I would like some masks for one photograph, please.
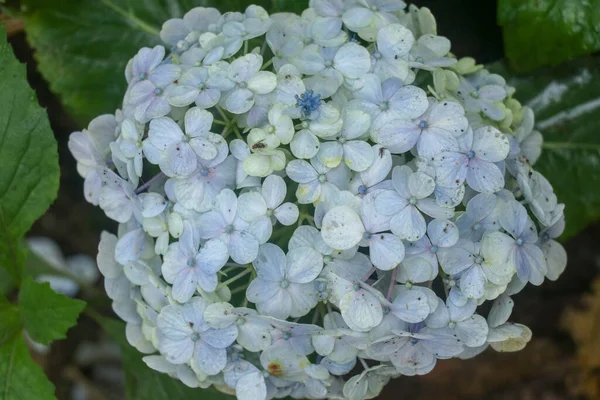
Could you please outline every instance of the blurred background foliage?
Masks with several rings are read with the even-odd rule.
[[[558,282],[547,282],[541,287],[529,287],[517,296],[515,319],[533,328],[534,339],[523,352],[511,354],[488,352],[474,359],[442,361],[430,375],[399,379],[387,387],[381,398],[402,396],[418,399],[433,399],[443,395],[447,399],[600,399],[600,247],[600,226],[596,222],[600,217],[600,60],[595,53],[600,49],[600,0],[415,0],[414,5],[429,7],[438,20],[438,33],[451,39],[457,57],[470,56],[506,77],[509,84],[517,87],[516,99],[536,112],[536,127],[544,136],[544,152],[536,167],[552,182],[560,201],[566,204],[567,230],[563,238],[569,257],[568,269]],[[50,237],[68,254],[83,253],[95,257],[100,230],[113,228],[97,209],[84,202],[81,182],[67,148],[68,134],[85,126],[93,117],[119,109],[125,87],[124,66],[140,47],[158,45],[161,23],[196,6],[214,6],[223,11],[242,10],[250,3],[259,4],[271,12],[299,12],[307,7],[308,0],[0,0],[2,24],[17,58],[26,64],[28,81],[37,95],[32,97],[24,81],[20,90],[25,93],[21,112],[40,103],[47,111],[50,124],[57,142],[61,175],[57,200],[32,228],[32,234]],[[38,351],[28,343],[33,357],[53,383],[49,384],[29,357],[22,339],[11,347],[4,344],[8,335],[0,326],[0,384],[0,400],[75,399],[175,399],[195,397],[209,399],[226,396],[213,391],[191,390],[162,374],[149,370],[141,360],[141,355],[125,342],[123,323],[87,311],[64,340],[56,340],[46,352]],[[92,285],[82,285],[80,296],[96,309],[108,310],[100,281]],[[12,236],[0,239],[18,240],[47,207],[56,193],[56,186],[46,192],[45,199]],[[0,172],[0,212],[17,201],[6,201],[6,164],[23,162],[6,154],[5,144],[0,150],[4,173]],[[20,327],[21,315],[0,295],[0,325]],[[0,293],[14,301],[14,285],[23,278],[0,269]],[[22,140],[40,140],[40,148],[56,146],[43,141],[49,133],[33,133],[20,125]],[[34,391],[18,393],[10,391],[13,379],[25,379]],[[38,274],[49,267],[37,258],[22,275]],[[13,94],[5,91],[0,97],[0,116],[7,113]],[[2,56],[0,70],[4,87],[12,75],[5,65],[12,65]],[[107,347],[99,356],[84,358],[90,344]],[[49,182],[58,181],[58,171],[51,172],[56,159],[45,168]],[[74,323],[75,313],[60,333]],[[46,341],[63,338],[59,333]],[[88,397],[77,397],[77,389]]]

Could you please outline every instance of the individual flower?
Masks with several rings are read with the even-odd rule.
[[[407,5],[402,1],[372,0],[361,0],[351,5],[343,15],[343,23],[351,30],[357,32],[360,37],[367,41],[374,41],[377,33],[381,28],[389,24],[397,21],[396,12],[404,9]]]
[[[199,157],[209,161],[217,156],[217,146],[224,142],[221,136],[210,132],[214,118],[210,112],[195,107],[188,110],[185,115],[185,134],[177,123],[168,117],[158,118],[151,121],[147,139],[144,142],[144,152],[149,161],[154,164],[158,164],[163,172],[168,176],[187,176],[197,169]]]
[[[407,166],[395,167],[392,173],[392,182],[395,190],[386,190],[378,196],[375,202],[375,206],[380,213],[391,217],[390,226],[391,230],[402,239],[413,241],[420,239],[426,233],[426,222],[421,212],[435,218],[447,219],[454,215],[454,209],[440,207],[435,200],[429,197],[435,189],[435,182],[430,176],[420,171],[414,172]]]
[[[247,299],[256,304],[257,309],[260,313],[269,315],[281,319],[285,319],[290,316],[297,318],[303,316],[315,306],[317,301],[315,285],[312,283],[322,270],[323,264],[322,256],[311,248],[300,248],[289,251],[287,255],[277,246],[267,243],[261,247],[259,254],[253,264],[257,277],[251,283],[247,290]]]
[[[322,99],[332,96],[340,87],[346,81],[350,81],[355,80],[368,73],[371,68],[370,56],[367,50],[363,47],[353,42],[349,42],[338,48],[321,47],[315,44],[309,45],[304,48],[298,57],[296,57],[291,61],[302,73],[309,76],[304,80],[306,87],[321,95]]]
[[[373,154],[373,161],[369,168],[354,175],[349,185],[349,190],[360,196],[364,196],[374,190],[381,189],[391,189],[391,181],[384,181],[388,176],[392,169],[392,157],[389,150],[379,145],[374,145],[371,150]]]
[[[372,68],[373,72],[383,81],[389,78],[396,78],[404,82],[409,75],[409,67],[407,61],[409,52],[415,41],[413,33],[401,24],[390,24],[377,31],[376,44],[375,50],[372,54],[373,64]]]
[[[229,65],[225,62],[218,62],[209,66],[197,67],[193,67],[184,72],[178,80],[177,84],[170,89],[167,94],[167,99],[171,105],[178,107],[183,107],[194,103],[199,107],[203,109],[208,109],[218,104],[221,97],[221,93],[230,90],[234,87],[234,82],[229,79],[227,75]]]
[[[390,116],[379,120],[374,125],[371,137],[375,142],[391,149],[392,153],[403,153],[411,149],[416,145],[417,152],[421,157],[430,158],[444,151],[458,151],[458,143],[456,138],[466,132],[468,126],[468,122],[464,115],[464,110],[459,103],[451,101],[438,102],[430,98],[430,105],[426,112],[416,119],[410,120]]]
[[[198,220],[198,227],[200,238],[205,240],[209,239],[218,238],[226,244],[230,255],[233,261],[239,264],[246,264],[255,260],[258,254],[259,244],[267,241],[270,236],[272,229],[270,221],[266,224],[261,222],[252,224],[245,222],[240,216],[238,210],[238,200],[234,192],[229,189],[224,189],[217,195],[216,208],[201,215]]]
[[[221,329],[214,329],[209,326],[204,319],[203,314],[207,306],[206,301],[200,297],[195,297],[183,305],[172,304],[165,307],[160,311],[157,320],[157,328],[156,332],[159,349],[169,362],[176,364],[182,364],[192,361],[195,368],[208,375],[216,375],[224,369],[227,363],[227,347],[235,341],[237,334],[237,328],[233,327]]]
[[[436,172],[436,182],[440,185],[446,187],[458,187],[465,182],[476,191],[486,193],[495,193],[504,187],[504,173],[495,163],[503,161],[508,154],[510,146],[508,137],[493,127],[478,128],[475,132],[469,130],[459,141],[459,152],[447,151],[439,153],[434,157],[434,164]]]
[[[543,252],[537,244],[538,238],[537,231],[524,206],[515,200],[511,200],[504,207],[499,217],[500,225],[509,235],[499,232],[492,232],[483,239],[482,246],[491,264],[505,263],[515,269],[519,277],[523,281],[538,285],[542,283],[547,270],[547,264]]]
[[[290,179],[299,183],[296,195],[299,203],[304,204],[314,203],[322,199],[330,192],[337,188],[343,188],[347,186],[350,180],[350,172],[345,164],[341,164],[332,169],[323,165],[317,158],[310,159],[310,163],[303,160],[294,160],[289,162],[286,168],[286,172]]]
[[[387,232],[390,228],[390,218],[377,212],[375,204],[378,196],[381,192],[375,191],[368,195],[361,201],[360,214],[345,205],[332,208],[323,218],[322,235],[324,241],[333,248],[340,250],[347,250],[359,244],[363,246],[369,246],[369,253],[370,259],[374,266],[383,270],[389,270],[395,268],[402,260],[405,254],[404,245],[399,237]]]
[[[111,143],[111,149],[113,156],[119,158],[122,162],[126,163],[128,177],[132,184],[137,187],[143,171],[143,144],[142,140],[144,135],[143,128],[130,119],[126,119],[122,122],[121,129],[121,134],[117,141]]]
[[[270,93],[275,89],[277,82],[275,74],[267,71],[261,71],[263,60],[262,56],[251,53],[237,59],[230,64],[228,70],[228,78],[235,83],[235,87],[227,93],[222,101],[226,109],[234,114],[242,114],[250,110],[254,104],[256,95],[261,95]]]
[[[227,246],[218,239],[209,240],[200,247],[200,238],[192,226],[188,225],[184,230],[178,241],[171,244],[164,256],[162,267],[162,274],[165,280],[173,285],[172,295],[175,300],[181,303],[187,302],[196,292],[196,286],[207,292],[212,292],[216,289],[218,282],[217,273],[225,264],[229,258]]]
[[[352,171],[363,171],[367,169],[373,161],[373,153],[368,143],[358,138],[362,136],[368,131],[371,124],[371,118],[369,114],[359,109],[349,109],[347,108],[343,114],[343,119],[344,125],[338,136],[333,141],[323,141],[316,156],[322,164],[329,168],[335,168],[343,161]]]
[[[468,347],[477,347],[483,345],[486,341],[488,333],[488,325],[485,319],[481,315],[474,314],[476,307],[475,301],[470,301],[464,306],[458,307],[451,302],[444,303],[440,301],[437,308],[424,322],[428,327],[435,328],[447,328]]]
[[[93,119],[88,126],[88,128],[81,131],[74,132],[70,135],[68,145],[69,149],[77,161],[77,170],[80,176],[84,177],[84,195],[87,201],[94,205],[98,205],[99,199],[99,193],[102,186],[102,182],[100,172],[100,168],[106,168],[111,164],[110,143],[114,141],[117,127],[117,121],[113,115],[103,115]]]
[[[298,207],[292,203],[282,203],[285,199],[287,190],[284,179],[276,175],[271,175],[265,179],[262,185],[261,192],[253,191],[241,194],[238,200],[239,211],[241,218],[250,223],[265,218],[274,224],[277,220],[282,224],[287,226],[291,225],[297,221],[299,213]]]
[[[404,86],[402,81],[397,78],[390,78],[383,80],[376,75],[372,74],[368,74],[360,78],[361,84],[361,88],[355,92],[355,97],[359,100],[359,104],[371,115],[373,121],[383,120],[397,118],[403,118],[408,120],[416,118],[422,115],[427,109],[429,105],[425,91],[415,86]]]

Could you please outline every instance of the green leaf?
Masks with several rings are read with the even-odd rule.
[[[29,334],[33,340],[43,344],[48,344],[55,340],[65,338],[67,330],[76,324],[78,316],[85,306],[85,302],[62,295],[53,291],[48,283],[43,283],[37,282],[28,277],[23,282],[19,295],[19,305],[23,326]]]
[[[600,121],[598,114],[600,107],[600,61],[596,59],[583,59],[558,67],[539,70],[529,76],[521,77],[511,77],[504,64],[494,64],[492,71],[507,77],[508,84],[517,87],[515,97],[524,105],[528,105],[534,110],[536,117],[536,129],[543,133],[544,141],[542,155],[534,167],[542,173],[552,184],[560,202],[565,203],[566,229],[564,238],[574,235],[590,223],[600,219]]]
[[[150,47],[161,43],[158,33],[163,23],[169,18],[180,17],[189,10],[197,6],[215,7],[222,11],[244,11],[249,4],[258,4],[269,10],[294,11],[307,5],[307,1],[287,0],[87,0],[21,0],[27,10],[23,15],[28,40],[35,49],[40,71],[49,83],[53,92],[57,93],[73,116],[85,123],[101,113],[112,113],[121,106],[126,87],[124,72],[126,63],[142,47]]]
[[[600,0],[498,0],[498,22],[503,28],[506,58],[510,61],[510,65],[516,72],[526,72],[542,66],[559,64],[564,61],[592,53],[600,50]]]
[[[38,104],[33,90],[28,86],[25,68],[15,57],[6,39],[4,28],[0,25],[0,104],[0,266],[6,269],[18,284],[20,280],[25,257],[25,252],[20,243],[21,237],[29,230],[31,226],[47,209],[56,197],[59,180],[59,173],[57,145],[50,128],[46,112]]]
[[[96,321],[115,342],[120,346],[122,353],[122,359],[125,375],[126,392],[128,400],[166,400],[200,398],[204,400],[228,400],[232,397],[212,389],[191,389],[179,381],[165,374],[150,369],[142,360],[143,355],[128,343],[125,337],[125,324],[114,319],[92,315]]]
[[[0,294],[0,347],[8,340],[17,332],[19,331],[21,326],[19,313],[17,308],[13,305],[4,297]]]
[[[55,400],[53,384],[47,379],[42,369],[32,360],[21,334],[16,334],[0,347],[0,400]]]

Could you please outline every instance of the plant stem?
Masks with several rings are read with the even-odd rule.
[[[156,181],[165,177],[165,174],[162,172],[158,173],[158,174],[151,178],[145,183],[141,186],[139,187],[135,190],[135,194],[139,194],[147,189],[150,185]]]
[[[253,271],[252,267],[248,267],[248,268],[239,274],[225,281],[220,283],[215,290],[217,290],[226,286],[238,280],[244,276],[247,275]]]

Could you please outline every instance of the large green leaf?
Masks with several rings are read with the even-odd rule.
[[[76,299],[72,299],[64,295],[54,292],[48,283],[43,283],[37,282],[28,277],[24,280],[19,292],[19,308],[22,322],[24,327],[33,340],[43,344],[48,344],[55,340],[65,338],[67,330],[76,324],[78,316],[85,306],[85,302]]]
[[[17,282],[20,280],[25,254],[19,240],[30,228],[34,221],[44,213],[55,198],[58,190],[59,176],[57,145],[50,128],[46,112],[38,104],[33,90],[28,86],[25,68],[15,57],[6,39],[4,28],[0,24],[0,251],[0,266],[6,269]]]
[[[585,59],[569,63],[559,67],[539,70],[529,76],[511,78],[503,64],[497,64],[492,69],[508,78],[508,83],[517,89],[515,96],[522,104],[530,106],[536,114],[536,127],[544,136],[543,152],[535,167],[551,182],[560,201],[566,204],[565,214],[567,223],[565,237],[570,236],[580,231],[588,224],[600,218],[600,121],[598,117],[600,109],[600,59]]]
[[[506,55],[513,69],[520,72],[530,71],[540,66],[561,64],[561,62],[592,53],[600,50],[600,0],[498,0],[498,21],[503,28]]]
[[[198,6],[211,6],[223,11],[242,11],[250,4],[258,4],[269,10],[284,11],[296,10],[306,7],[308,0],[75,0],[22,0],[27,10],[23,15],[28,39],[35,49],[40,71],[49,83],[52,90],[59,95],[72,114],[81,121],[86,122],[100,114],[113,112],[120,107],[126,87],[124,71],[127,62],[142,47],[160,44],[159,32],[162,25],[169,18],[180,17],[191,8]]]
[[[17,307],[10,303],[4,296],[0,295],[0,347],[8,340],[14,336],[14,334],[20,330],[21,326],[19,314]]]
[[[16,334],[9,340],[0,347],[0,400],[55,400],[54,391],[54,387],[51,382],[47,379],[40,367],[34,363],[29,354],[22,335]]]
[[[116,320],[104,317],[94,316],[96,320],[113,340],[119,344],[122,352],[122,359],[125,376],[127,400],[171,400],[199,398],[205,400],[228,400],[233,398],[212,389],[192,389],[165,374],[152,370],[143,362],[141,354],[126,341],[125,334],[125,324]]]

